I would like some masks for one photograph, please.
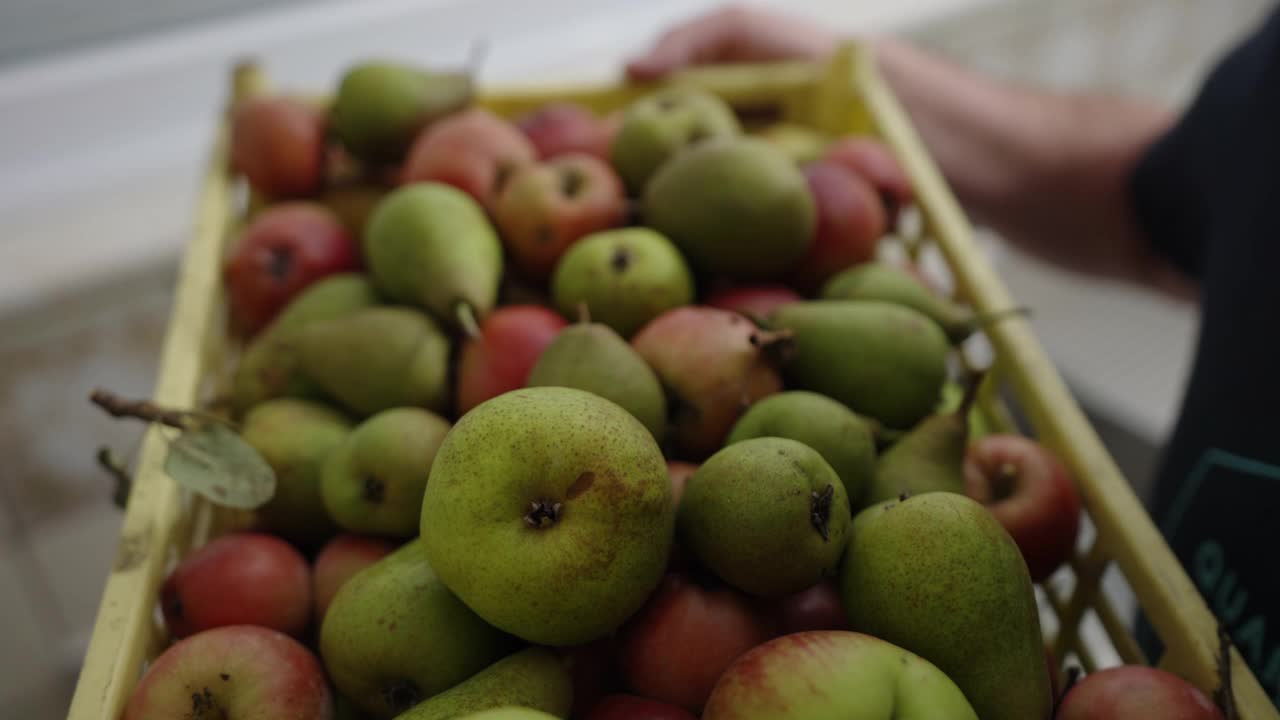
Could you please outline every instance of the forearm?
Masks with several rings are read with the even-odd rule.
[[[880,70],[904,106],[944,175],[972,215],[1027,251],[1073,270],[1127,279],[1186,295],[1186,289],[1139,231],[1130,202],[1129,181],[1142,152],[1172,123],[1172,113],[1157,106],[1130,100],[1097,96],[1071,96],[1030,90],[988,79],[899,41],[882,39],[873,41]]]

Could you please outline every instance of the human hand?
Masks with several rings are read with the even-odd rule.
[[[700,16],[668,30],[645,54],[630,61],[626,67],[628,76],[635,80],[653,80],[685,67],[699,64],[741,62],[761,62],[792,59],[818,60],[833,51],[839,41],[836,35],[815,24],[792,17],[739,6],[728,6]]]

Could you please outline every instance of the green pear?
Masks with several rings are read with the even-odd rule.
[[[830,279],[821,290],[821,298],[836,300],[876,300],[900,304],[916,310],[937,322],[952,343],[962,342],[980,327],[982,321],[970,310],[936,293],[907,272],[882,261],[862,263],[843,271]]]
[[[496,303],[502,266],[502,251],[498,237],[480,205],[467,193],[444,183],[426,182],[407,185],[389,194],[378,206],[368,221],[364,241],[365,261],[379,288],[394,300],[423,307],[445,323],[458,327],[469,327],[476,317],[488,313]]]
[[[530,647],[500,660],[458,685],[419,704],[398,716],[398,720],[452,720],[485,710],[514,707],[540,711],[562,719],[568,717],[573,699],[572,680],[564,663],[556,654],[544,648]]]
[[[945,378],[950,345],[941,329],[928,317],[910,308],[880,301],[822,300],[788,304],[777,309],[769,319],[773,327],[792,331],[795,351],[786,370],[795,386],[833,397],[861,415],[869,416],[891,429],[908,429],[933,410],[938,403]]]
[[[451,424],[437,415],[420,408],[394,408],[377,414],[361,423],[330,456],[324,466],[321,479],[321,496],[330,515],[343,529],[369,534],[407,538],[417,534],[424,492],[433,459]]]
[[[911,495],[932,492],[965,493],[964,460],[969,440],[968,416],[980,382],[980,378],[973,380],[957,408],[951,411],[931,415],[897,441],[881,455],[865,495],[856,509],[899,497],[904,493]]]
[[[731,585],[756,596],[777,597],[807,589],[826,577],[835,577],[852,517],[843,484],[837,474],[816,450],[788,438],[759,437],[728,445],[703,463],[687,482],[679,507],[678,526],[682,546],[690,549],[707,568]]]
[[[391,718],[475,675],[513,649],[514,640],[482,621],[443,585],[427,562],[421,540],[411,541],[356,574],[341,586],[326,613],[319,634],[319,650],[329,677],[338,690],[371,718]]]
[[[764,139],[776,145],[796,164],[801,166],[817,160],[821,157],[831,142],[831,137],[809,126],[792,123],[776,123],[756,132],[754,136]]]
[[[482,403],[457,421],[435,457],[423,502],[421,530],[431,563],[447,586],[489,623],[536,644],[561,646],[583,644],[613,631],[641,606],[663,576],[674,534],[672,491],[663,455],[650,432],[623,408],[594,394],[561,386],[517,389]]]
[[[819,718],[839,718],[843,720],[979,720],[960,689],[930,661],[873,636],[845,631],[811,631],[785,635],[755,648],[735,660],[719,679],[702,713],[702,720],[811,720]]]
[[[376,162],[393,162],[402,158],[418,132],[434,120],[463,107],[472,99],[473,87],[470,77],[463,73],[429,71],[392,62],[372,61],[358,64],[347,70],[342,77],[330,111],[329,122],[333,134],[355,157]]]
[[[449,339],[430,317],[414,309],[402,307],[376,307],[356,311],[339,318],[309,324],[292,335],[289,342],[293,345],[303,373],[349,410],[362,417],[395,407],[423,407],[441,413],[449,406]]]
[[[738,135],[742,130],[731,108],[717,96],[692,87],[670,87],[635,101],[624,112],[619,129],[610,148],[610,160],[632,196],[639,196],[654,173],[668,159],[687,147],[710,138]]]
[[[288,342],[290,335],[311,322],[339,317],[354,311],[376,305],[379,301],[371,283],[365,274],[341,273],[319,280],[297,295],[246,348],[237,365],[231,382],[231,405],[239,416],[258,403],[276,397],[319,398],[323,392],[301,374],[293,347]]]
[[[916,653],[942,670],[963,692],[982,720],[1044,720],[1050,716],[1053,700],[1035,596],[1027,567],[1015,542],[987,509],[964,495],[949,493],[925,493],[871,507],[857,520],[841,572],[841,596],[851,627]]]
[[[257,451],[275,472],[277,483],[274,497],[258,510],[258,517],[266,528],[305,548],[316,547],[338,531],[323,504],[320,492],[321,470],[330,453],[344,442],[352,425],[342,414],[322,404],[293,398],[278,398],[258,404],[245,416],[241,429],[241,437]]]
[[[570,387],[596,394],[621,406],[643,424],[657,440],[665,433],[667,409],[665,393],[657,376],[634,349],[612,329],[599,323],[579,323],[562,329],[539,356],[526,382],[529,387],[550,386]]]
[[[651,319],[672,308],[690,304],[694,301],[694,280],[682,255],[668,239],[648,228],[632,227],[594,233],[574,244],[559,261],[551,282],[556,308],[570,318],[582,304],[586,305],[592,319],[611,327],[624,337],[629,337]]]
[[[464,720],[555,720],[556,716],[535,709],[515,706],[510,706],[492,709],[466,715]]]
[[[798,441],[818,451],[840,477],[852,508],[857,506],[875,468],[875,443],[871,425],[840,403],[825,396],[805,391],[789,391],[766,397],[752,405],[733,427],[726,441],[727,445],[758,437],[781,437]]]
[[[949,378],[942,388],[940,404],[934,412],[941,413],[954,411],[964,403],[967,395],[965,384]],[[992,434],[996,432],[991,419],[975,399],[968,415],[969,435],[970,441]]]
[[[680,154],[661,167],[646,189],[643,209],[646,223],[672,240],[696,268],[738,280],[751,280],[780,275],[804,257],[813,241],[816,225],[815,205],[806,180],[800,170],[773,144],[756,138],[738,137],[706,141]]]

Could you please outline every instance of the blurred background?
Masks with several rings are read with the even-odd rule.
[[[718,3],[707,0],[373,0],[334,2],[308,0],[0,0],[0,616],[7,642],[0,645],[0,705],[8,715],[39,720],[64,716],[114,549],[121,513],[110,504],[111,482],[93,462],[94,451],[104,443],[128,453],[137,442],[140,426],[111,422],[86,402],[87,391],[99,384],[131,397],[150,394],[180,252],[190,229],[193,200],[233,60],[259,56],[280,86],[327,90],[352,60],[378,54],[451,67],[463,64],[473,41],[489,43],[481,83],[605,80],[616,76],[622,59],[651,40],[665,26]],[[774,1],[846,32],[895,31],[999,76],[1053,87],[1102,89],[1185,103],[1212,60],[1252,25],[1270,3],[1263,0],[919,0],[909,3],[868,0]],[[988,248],[1019,301],[1034,309],[1033,324],[1133,482],[1143,493],[1178,404],[1196,327],[1194,310],[1135,290],[1064,275],[1009,251],[989,236]]]

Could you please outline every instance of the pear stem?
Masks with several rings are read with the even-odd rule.
[[[785,361],[794,347],[794,339],[792,331],[787,329],[774,331],[759,329],[751,334],[749,340],[752,345],[758,348],[774,362],[779,364]]]
[[[455,318],[463,332],[468,338],[475,339],[479,339],[481,334],[478,323],[475,316],[474,310],[467,302],[459,302],[455,307]]]
[[[961,401],[954,412],[958,416],[966,418],[976,402],[981,387],[986,375],[986,370],[981,370],[972,374]]]

